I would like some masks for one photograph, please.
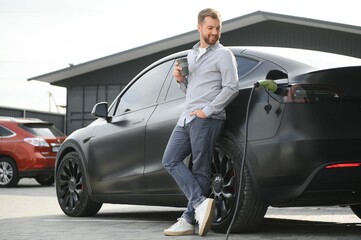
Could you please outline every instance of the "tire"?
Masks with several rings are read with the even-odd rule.
[[[215,149],[212,166],[212,171],[211,198],[214,198],[216,202],[216,206],[212,226],[212,231],[226,233],[235,213],[236,202],[236,198],[240,195],[240,201],[236,218],[230,232],[236,233],[253,231],[257,227],[264,217],[266,213],[268,206],[261,201],[254,190],[251,177],[246,164],[245,163],[243,174],[241,194],[237,194],[239,190],[239,184],[242,155],[236,146],[236,145],[226,138],[221,138]]]
[[[361,204],[357,204],[359,205],[350,205],[350,207],[353,212],[357,217],[361,219]]]
[[[73,217],[80,217],[93,216],[97,214],[101,207],[103,203],[98,203],[94,201],[90,198],[83,165],[77,152],[70,152],[64,156],[56,170],[56,190],[58,202],[63,212],[67,215]]]
[[[40,184],[43,186],[50,186],[54,184],[54,176],[52,175],[41,175],[36,177],[35,176],[35,180]]]
[[[18,185],[19,179],[18,169],[16,164],[13,159],[6,157],[0,157],[0,187],[14,187]]]

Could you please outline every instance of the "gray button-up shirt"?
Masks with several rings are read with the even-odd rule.
[[[226,119],[225,108],[234,98],[238,93],[238,84],[237,63],[233,53],[218,42],[217,43],[208,47],[203,55],[197,59],[197,57],[199,50],[199,42],[194,46],[187,56],[189,65],[189,74],[184,82],[180,84],[180,88],[186,93],[186,100],[185,109],[182,113],[177,124],[183,127],[185,123],[188,123],[196,117],[189,114],[195,110],[202,110],[208,117],[218,119]]]

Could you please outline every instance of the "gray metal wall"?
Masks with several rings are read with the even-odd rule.
[[[286,47],[306,49],[328,52],[351,56],[354,57],[361,58],[361,35],[333,30],[322,29],[318,28],[273,21],[266,21],[223,34],[221,41],[224,45],[263,46],[269,46]]]
[[[0,107],[0,116],[4,116],[20,118],[36,118],[40,119],[44,121],[53,122],[57,128],[61,131],[65,133],[65,115],[63,114],[57,114],[53,113],[36,111],[21,109],[12,108],[4,107]]]
[[[67,87],[67,93],[68,97],[67,106],[67,126],[66,133],[69,134],[79,128],[87,126],[94,119],[90,114],[91,109],[96,102],[105,101],[112,102],[117,94],[137,73],[156,60],[172,53],[191,48],[195,42],[168,49],[165,45],[165,50],[157,53],[127,62],[109,67],[57,82],[57,85]],[[271,46],[301,48],[341,54],[361,58],[361,35],[294,24],[274,21],[267,21],[228,32],[222,34],[221,43],[226,46],[238,45],[245,46]]]
[[[67,114],[67,128],[66,132],[70,133],[78,129],[86,126],[96,119],[90,114],[93,107],[96,103],[101,102],[106,102],[111,103],[122,89],[123,85],[119,85],[107,85],[85,86],[72,86],[67,89],[67,110],[69,114]]]
[[[105,101],[110,104],[131,79],[142,70],[151,63],[166,55],[189,48],[194,44],[189,44],[184,48],[178,48],[170,49],[148,56],[121,64],[106,68],[91,72],[62,81],[57,83],[57,85],[67,87],[67,104],[66,133],[69,134],[78,129],[86,126],[96,119],[90,114],[93,107],[96,103]]]

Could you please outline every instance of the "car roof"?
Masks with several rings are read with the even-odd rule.
[[[282,67],[287,73],[288,77],[290,81],[296,76],[313,72],[323,70],[331,69],[354,66],[361,66],[361,59],[343,55],[325,52],[311,50],[291,48],[273,47],[245,47],[241,54],[245,55],[258,57],[274,63]]]
[[[22,118],[12,117],[4,116],[0,116],[0,122],[7,122],[24,123],[39,123],[46,124],[50,124],[52,123],[48,122],[35,118]]]
[[[292,48],[276,47],[244,47],[242,53],[249,54],[253,54],[259,57],[264,57],[268,60],[282,61],[283,63],[286,59],[288,61],[297,62],[304,65],[307,65],[319,70],[322,69],[335,68],[351,66],[361,66],[361,59],[353,57],[332,53],[312,50]]]
[[[332,53],[313,50],[293,48],[280,47],[252,46],[230,46],[226,48],[229,48],[235,53],[239,52],[249,54],[249,55],[253,54],[258,57],[263,57],[267,59],[266,57],[272,57],[272,59],[291,59],[291,60],[312,66],[316,68],[326,68],[333,67],[331,68],[350,66],[361,66],[361,59],[349,56],[338,54]],[[176,58],[187,54],[190,50],[185,50],[170,55],[165,58]]]
[[[361,59],[342,55],[318,51],[294,48],[276,47],[248,46],[224,46],[229,49],[236,55],[255,58],[260,60],[272,62],[282,68],[287,72],[288,78],[291,82],[294,77],[304,74],[322,70],[352,66],[361,66]],[[145,72],[156,65],[168,60],[180,58],[186,56],[190,50],[188,49],[168,55],[154,62],[137,74],[133,79],[137,78]]]

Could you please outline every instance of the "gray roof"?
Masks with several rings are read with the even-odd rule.
[[[186,33],[135,48],[97,59],[52,72],[30,78],[27,80],[36,80],[50,83],[52,84],[62,80],[66,79],[89,72],[122,63],[164,50],[166,45],[168,49],[196,41],[199,39],[199,33],[195,30]],[[265,21],[275,21],[320,28],[345,32],[361,35],[361,27],[318,20],[291,16],[260,11],[259,11],[232,19],[223,22],[222,27],[222,31],[223,33]]]

